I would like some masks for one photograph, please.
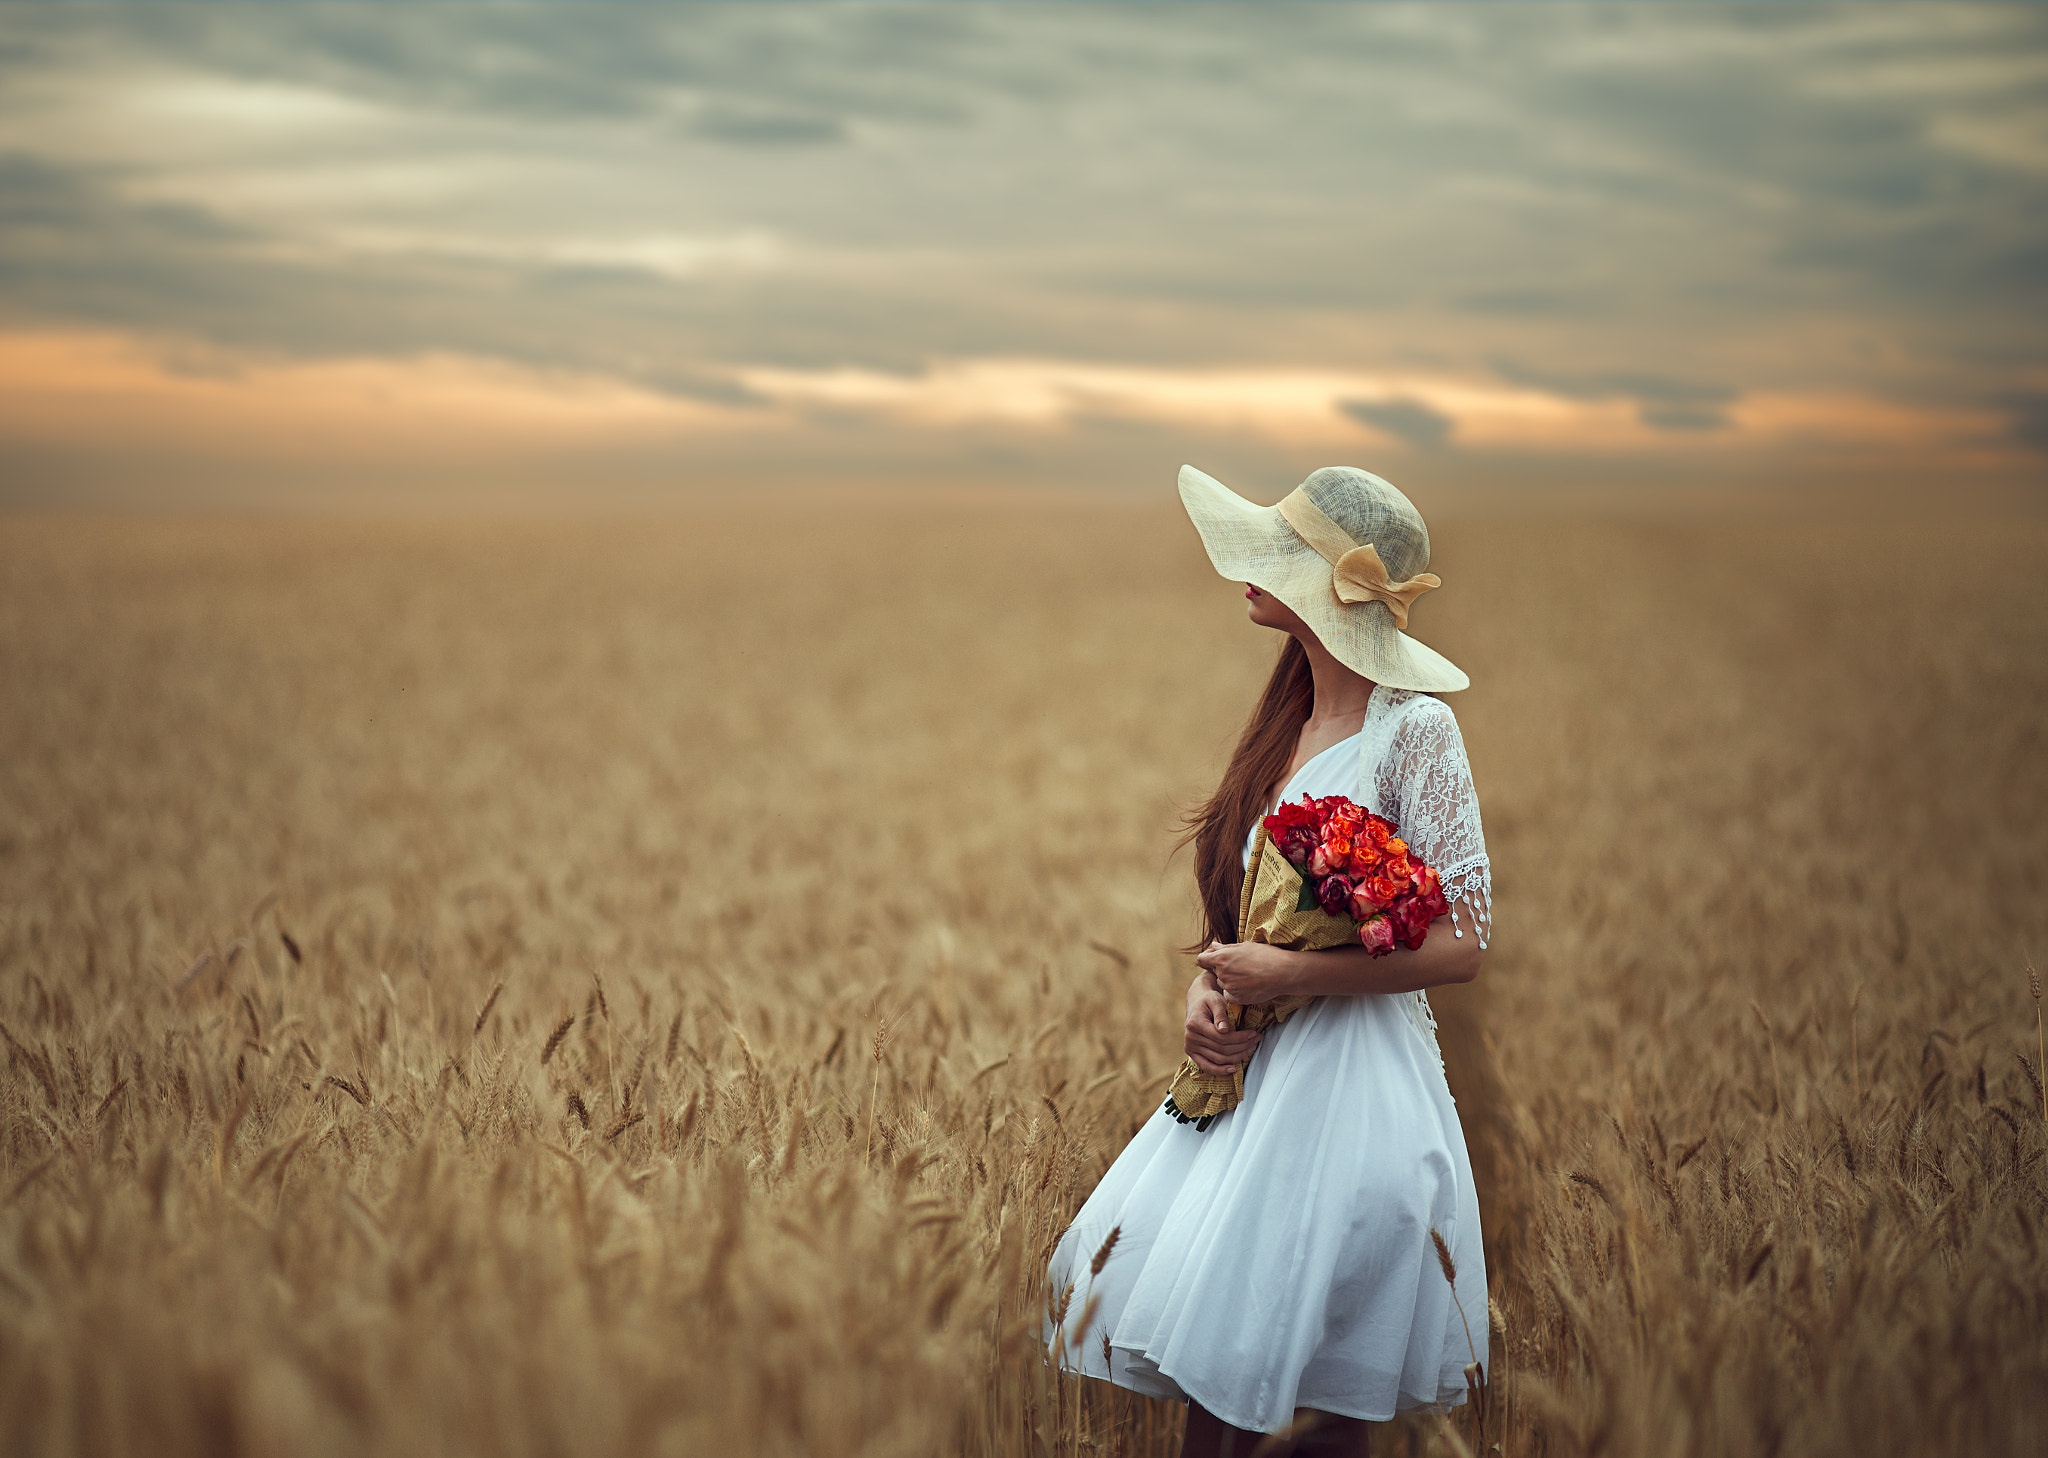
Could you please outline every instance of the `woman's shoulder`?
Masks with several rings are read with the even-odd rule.
[[[1376,688],[1361,736],[1359,763],[1360,786],[1374,801],[1387,803],[1400,798],[1402,783],[1463,756],[1462,739],[1450,706],[1428,693],[1383,686]]]
[[[1376,755],[1382,773],[1403,777],[1462,771],[1468,761],[1460,728],[1453,708],[1441,698],[1420,691],[1391,690]]]
[[[1393,721],[1397,738],[1411,736],[1423,738],[1439,735],[1461,738],[1454,710],[1445,700],[1427,692],[1402,689],[1386,690],[1388,716]]]
[[[1407,837],[1452,885],[1453,875],[1463,876],[1485,866],[1486,858],[1477,795],[1457,718],[1450,705],[1431,694],[1406,693],[1388,738],[1388,751],[1378,770],[1379,795]]]

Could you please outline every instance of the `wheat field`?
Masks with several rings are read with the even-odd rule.
[[[12,1455],[1172,1454],[1176,1409],[1053,1379],[1039,1349],[1044,1254],[1175,1065],[1193,905],[1175,817],[1211,784],[1273,651],[1173,512],[1102,505],[708,511],[651,522],[6,522],[0,541],[0,1450]],[[2048,1127],[2027,963],[2048,960],[2048,526],[2006,522],[1514,518],[1473,514],[1436,526],[1443,589],[1417,608],[1417,630],[1473,673],[1459,708],[1495,862],[1496,936],[1480,980],[1436,999],[1487,1215],[1496,1363],[1487,1407],[1379,1429],[1380,1452],[1527,1454],[2030,1454],[2048,1447]]]

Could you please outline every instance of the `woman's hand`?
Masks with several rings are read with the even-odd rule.
[[[1225,998],[1205,971],[1197,976],[1188,993],[1185,1032],[1185,1050],[1202,1073],[1225,1078],[1249,1058],[1261,1039],[1258,1031],[1233,1029]]]
[[[1262,1003],[1293,992],[1292,963],[1297,954],[1259,942],[1222,943],[1212,941],[1209,947],[1197,955],[1196,962],[1211,976],[1227,1000],[1240,1005]]]

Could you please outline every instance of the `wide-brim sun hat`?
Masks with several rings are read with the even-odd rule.
[[[1420,514],[1406,496],[1381,477],[1357,467],[1320,467],[1273,507],[1256,505],[1196,468],[1184,464],[1179,473],[1179,494],[1215,569],[1226,579],[1245,582],[1285,602],[1339,661],[1379,685],[1428,692],[1460,691],[1470,684],[1467,675],[1444,656],[1404,633],[1412,602],[1441,581],[1427,570],[1430,537]]]

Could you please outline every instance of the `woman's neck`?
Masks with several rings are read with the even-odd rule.
[[[1308,724],[1311,729],[1335,721],[1350,723],[1363,718],[1376,684],[1337,660],[1311,633],[1299,638],[1310,663],[1314,697]]]

